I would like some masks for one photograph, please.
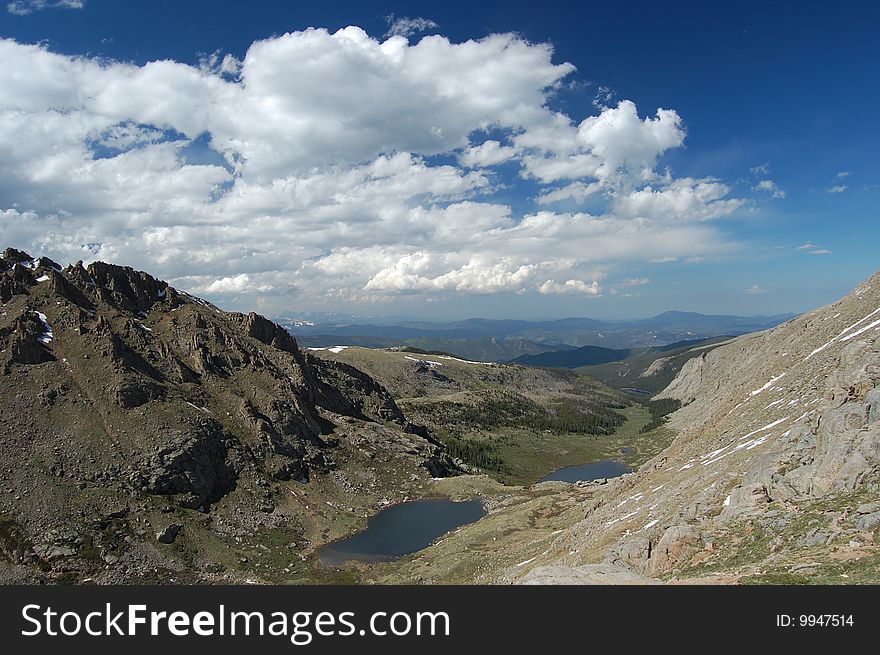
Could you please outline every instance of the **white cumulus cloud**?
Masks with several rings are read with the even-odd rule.
[[[728,253],[737,247],[712,222],[744,205],[724,182],[713,178],[682,178],[656,170],[663,153],[684,144],[683,119],[670,108],[641,117],[634,103],[624,100],[578,122],[553,108],[553,97],[575,66],[554,61],[553,48],[504,33],[458,43],[436,34],[411,44],[400,34],[380,40],[353,26],[335,32],[313,28],[253,42],[241,60],[216,51],[194,66],[170,60],[136,64],[54,53],[45,46],[0,40],[0,231],[4,242],[64,261],[98,257],[150,270],[184,289],[219,297],[245,309],[259,301],[282,309],[293,293],[301,306],[331,302],[438,297],[454,294],[523,293],[600,295],[600,281],[622,265],[650,261],[690,261]],[[527,184],[536,208],[514,211],[507,195],[518,184]],[[589,199],[591,212],[548,211],[552,202],[583,203]],[[493,166],[506,162],[518,168],[520,177],[502,181]]]

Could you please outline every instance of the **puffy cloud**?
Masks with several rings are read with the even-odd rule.
[[[575,127],[567,118],[559,114],[516,137],[513,143],[519,148],[535,151],[536,154],[524,158],[525,173],[545,183],[566,179],[591,177],[610,187],[630,186],[651,176],[658,157],[667,150],[682,145],[685,135],[681,119],[674,110],[658,109],[654,118],[641,119],[633,102],[624,100],[614,108],[606,108],[597,116],[588,117]]]
[[[515,156],[517,152],[516,148],[501,145],[497,140],[487,140],[481,144],[467,148],[459,157],[459,162],[464,166],[472,168],[477,167],[486,167],[495,165],[507,161]]]
[[[745,290],[745,294],[755,295],[759,295],[768,293],[768,290],[759,286],[758,284],[755,284]]]
[[[266,292],[272,290],[272,285],[266,284],[258,284],[253,282],[250,275],[243,273],[235,276],[229,276],[217,279],[205,285],[196,285],[193,289],[196,291],[211,294],[221,294],[253,292]]]
[[[597,296],[601,294],[601,290],[598,282],[594,281],[587,283],[581,280],[575,279],[570,279],[561,284],[557,283],[553,280],[548,280],[541,285],[538,289],[539,293],[544,294],[565,294],[567,293]]]
[[[0,40],[0,227],[6,242],[65,261],[100,258],[150,269],[184,289],[219,297],[245,309],[265,296],[281,307],[293,293],[301,304],[441,295],[533,292],[600,295],[599,282],[623,262],[689,260],[726,253],[735,248],[710,221],[742,206],[725,184],[712,178],[679,178],[655,172],[661,154],[684,143],[683,122],[675,111],[662,109],[643,119],[632,102],[623,101],[577,123],[551,108],[553,93],[575,67],[553,62],[553,48],[506,34],[456,44],[441,36],[427,36],[412,46],[400,35],[380,41],[353,26],[334,33],[314,28],[253,43],[241,61],[216,51],[194,66],[167,60],[138,65],[52,53],[45,47]],[[523,179],[499,179],[503,170],[483,170],[503,162],[517,163],[539,208],[553,202],[596,200],[596,213],[541,211],[516,215],[504,197]]]
[[[849,186],[842,184],[838,185],[834,185],[826,189],[827,193],[834,194],[838,194],[847,191],[848,187]]]
[[[619,197],[615,206],[617,212],[623,216],[685,221],[708,220],[729,214],[744,204],[742,200],[725,198],[731,189],[713,178],[696,179],[688,178],[673,180],[658,188],[649,186]]]

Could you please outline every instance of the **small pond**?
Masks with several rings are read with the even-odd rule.
[[[560,481],[572,483],[580,481],[587,481],[605,478],[613,478],[633,471],[630,467],[623,463],[615,460],[602,460],[591,463],[560,468],[544,477],[538,482],[555,481]]]
[[[390,561],[423,549],[435,542],[441,536],[461,526],[477,521],[487,513],[480,500],[456,502],[445,499],[431,499],[406,502],[391,506],[370,518],[366,529],[345,539],[324,545],[319,550],[320,563],[336,567],[346,561],[355,560],[371,562]]]

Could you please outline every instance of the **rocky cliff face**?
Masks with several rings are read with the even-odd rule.
[[[321,531],[328,523],[307,506],[291,509],[289,497],[318,476],[332,506],[339,494],[357,497],[359,488],[347,475],[348,469],[362,473],[361,460],[375,461],[370,487],[376,495],[405,495],[410,481],[447,473],[455,467],[431,436],[409,423],[383,386],[354,368],[319,361],[301,352],[287,331],[259,315],[228,313],[179,291],[143,272],[104,263],[67,266],[10,249],[0,257],[0,552],[0,573],[25,575],[93,574],[110,563],[115,573],[126,568],[117,564],[128,552],[136,580],[144,568],[171,566],[155,548],[149,524],[174,542],[158,513],[216,517],[230,536],[291,524],[293,532]],[[345,499],[352,512],[377,501],[368,491],[359,500]],[[112,523],[114,536],[104,534]],[[144,552],[141,539],[152,545]]]
[[[592,565],[615,566],[638,578],[691,579],[821,582],[877,581],[880,571],[876,541],[880,513],[880,274],[873,276],[840,301],[765,332],[744,336],[688,362],[660,397],[678,398],[684,405],[670,420],[678,435],[670,447],[634,474],[612,481],[596,506],[585,508],[583,520],[559,536],[553,547],[531,566],[505,572],[503,581],[586,581]]]

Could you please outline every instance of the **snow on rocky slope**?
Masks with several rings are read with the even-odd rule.
[[[735,580],[761,575],[769,581],[828,581],[832,575],[842,582],[880,580],[875,541],[880,512],[880,274],[875,274],[839,301],[764,332],[744,336],[688,362],[660,397],[678,398],[684,405],[669,421],[678,434],[672,445],[635,473],[610,482],[608,493],[586,510],[584,519],[560,535],[548,555],[501,577],[504,581],[586,582],[600,561],[605,579],[608,564],[630,572],[620,580],[636,582],[640,575],[682,580],[719,574]]]

